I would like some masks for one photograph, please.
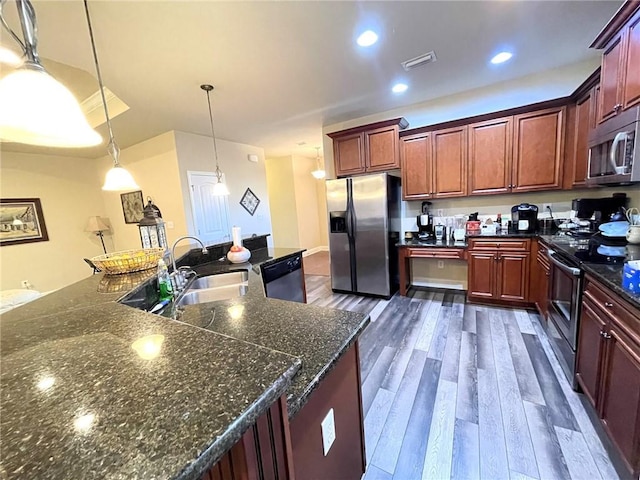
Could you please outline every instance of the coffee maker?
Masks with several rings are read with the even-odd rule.
[[[421,205],[421,214],[417,216],[418,236],[419,239],[422,240],[430,239],[434,238],[433,221],[433,217],[429,209],[432,203],[428,201],[424,201]]]
[[[521,204],[513,206],[511,210],[512,222],[512,230],[516,233],[535,233],[537,226],[538,207],[536,205],[525,203],[521,203]]]
[[[616,216],[621,208],[626,208],[628,202],[628,198],[625,193],[615,193],[611,197],[595,198],[580,198],[572,200],[572,210],[571,214],[572,218],[578,219],[579,229],[576,233],[586,235],[596,233],[600,224],[618,219]],[[620,219],[626,220],[624,216]]]

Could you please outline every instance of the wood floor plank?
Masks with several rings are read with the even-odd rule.
[[[590,478],[596,480],[602,478],[587,445],[582,433],[556,426],[555,429],[558,440],[569,471],[572,479],[585,479]]]
[[[547,407],[524,401],[524,407],[528,424],[531,431],[535,453],[540,474],[539,478],[546,479],[559,479],[570,478],[570,474],[568,469],[549,414]]]
[[[479,438],[478,425],[458,418],[455,421],[454,433],[453,454],[451,477],[452,480],[458,480],[480,479],[480,461]],[[457,390],[459,395],[460,389]]]
[[[385,346],[366,379],[362,384],[362,399],[364,415],[366,416],[378,391],[381,387],[384,378],[395,355],[395,349],[391,347]]]
[[[415,399],[422,373],[427,357],[425,351],[414,350],[402,381],[393,402],[376,448],[371,459],[371,463],[390,473],[394,472]]]
[[[570,384],[567,382],[561,367],[550,345],[539,318],[532,322],[541,346],[543,349],[574,416],[580,431],[583,435],[588,448],[603,479],[615,479],[619,478],[617,473],[586,411],[578,393],[572,390]]]
[[[422,323],[422,327],[416,343],[415,348],[428,352],[438,320],[444,295],[441,293],[436,293],[429,304],[428,310],[424,311],[425,318]]]
[[[478,423],[478,405],[477,374],[476,351],[476,335],[470,332],[464,331],[461,334],[460,364],[458,375],[458,389],[456,409],[456,417],[476,424]]]
[[[527,311],[518,309],[519,310],[514,310],[514,314],[517,322],[520,329],[521,333],[531,334],[535,335],[535,331]]]
[[[519,472],[514,471],[510,471],[510,480],[538,480],[531,477],[530,477]],[[578,480],[580,479],[575,479]]]
[[[374,465],[369,464],[362,480],[392,480],[393,476],[385,471],[378,468]]]
[[[456,295],[453,302],[449,317],[449,325],[443,359],[443,364],[441,376],[445,380],[457,383],[458,379],[458,372],[460,360],[461,339],[464,304],[464,296]]]
[[[457,383],[441,380],[438,385],[429,434],[427,447],[422,474],[422,479],[441,479],[450,478],[453,454],[453,446],[455,419],[455,409],[450,407],[456,403]]]
[[[478,369],[478,406],[480,462],[481,479],[506,479],[510,478],[504,435],[504,431],[502,427],[502,417],[498,392],[498,387],[495,370],[491,369]]]
[[[450,319],[452,312],[452,308],[443,306],[440,310],[440,314],[436,325],[428,352],[428,357],[438,360],[443,360],[447,339],[447,335],[449,328]]]
[[[381,300],[383,299],[379,300],[375,306],[369,313],[370,319],[371,317],[371,322],[376,322],[382,312],[386,308],[389,303],[390,300]]]
[[[479,369],[491,370],[495,370],[492,341],[488,314],[485,309],[476,308],[477,344],[477,365]]]
[[[467,304],[464,306],[463,323],[463,328],[462,326],[463,331],[474,333],[477,333],[476,324],[476,308],[472,305]]]
[[[513,312],[507,310],[503,312],[504,327],[506,334],[513,364],[522,399],[528,401],[542,405],[546,404],[526,346],[524,343],[521,332]]]
[[[421,478],[427,446],[428,434],[431,425],[442,363],[439,361],[427,358],[424,367],[411,413],[394,473],[394,478],[402,479]]]
[[[366,459],[368,465],[377,445],[383,428],[388,416],[395,394],[387,390],[379,389],[364,419],[364,425],[366,452]]]
[[[580,430],[564,393],[547,357],[542,347],[538,336],[527,334],[522,334],[523,340],[529,353],[536,376],[541,387],[545,402],[549,407],[549,413],[552,419],[553,425],[574,430]]]

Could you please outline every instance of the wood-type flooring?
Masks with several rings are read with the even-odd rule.
[[[618,479],[618,475],[577,393],[572,390],[551,350],[537,314],[517,309],[478,306],[465,303],[463,292],[411,289],[408,297],[395,296],[388,301],[331,292],[330,277],[310,276],[306,276],[308,303],[370,314],[372,321],[360,338],[360,348],[367,465],[364,480],[462,479]]]

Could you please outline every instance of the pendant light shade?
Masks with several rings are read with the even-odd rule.
[[[317,152],[316,161],[316,170],[315,170],[311,172],[314,178],[318,179],[322,179],[326,177],[326,172],[322,167],[320,161],[319,151],[320,147],[316,147]]]
[[[8,26],[0,5],[0,20],[11,35],[20,45],[25,55],[25,60],[22,66],[2,79],[0,83],[0,140],[41,146],[60,147],[88,147],[97,145],[102,142],[101,136],[91,128],[83,114],[78,102],[68,89],[46,72],[40,63],[37,51],[37,30],[35,12],[29,0],[16,0],[23,36],[23,41]]]
[[[120,149],[114,137],[106,100],[104,92],[104,86],[99,65],[93,32],[87,1],[88,0],[84,0],[84,4],[93,55],[99,86],[104,111],[109,135],[109,143],[107,147],[108,152],[113,160],[113,166],[107,173],[102,189],[106,191],[127,191],[140,189],[130,173],[120,165],[119,161]]]
[[[212,85],[204,84],[199,87],[207,93],[208,109],[213,140],[213,144],[214,156],[216,164],[216,168],[215,173],[217,178],[217,182],[213,188],[213,196],[225,196],[231,194],[223,179],[223,175],[219,167],[218,160],[217,147],[215,134],[212,113],[210,98],[210,93],[214,88]]]

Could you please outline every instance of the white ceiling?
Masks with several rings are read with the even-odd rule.
[[[89,3],[100,64],[106,85],[131,108],[113,121],[116,138],[123,148],[172,129],[206,135],[210,134],[205,94],[199,87],[202,82],[215,85],[212,101],[217,138],[264,147],[268,157],[293,154],[315,157],[315,146],[322,145],[322,126],[508,80],[599,56],[587,46],[620,5],[621,1],[393,1],[383,2],[277,1],[270,2],[148,1],[93,1]],[[40,56],[95,74],[82,0],[56,1],[33,1],[37,13]],[[399,62],[435,49],[438,62],[405,73]],[[374,23],[381,37],[375,46],[366,51],[354,44],[357,33]],[[512,61],[499,67],[490,66],[487,59],[504,47],[516,52]],[[403,78],[411,87],[402,97],[390,93],[391,84]],[[8,2],[4,8],[10,23],[19,30],[13,2]],[[85,157],[103,156],[106,150],[102,147],[72,152]],[[4,30],[0,39],[1,45],[14,46]],[[2,148],[25,150],[13,144]],[[106,137],[104,125],[99,131]]]

